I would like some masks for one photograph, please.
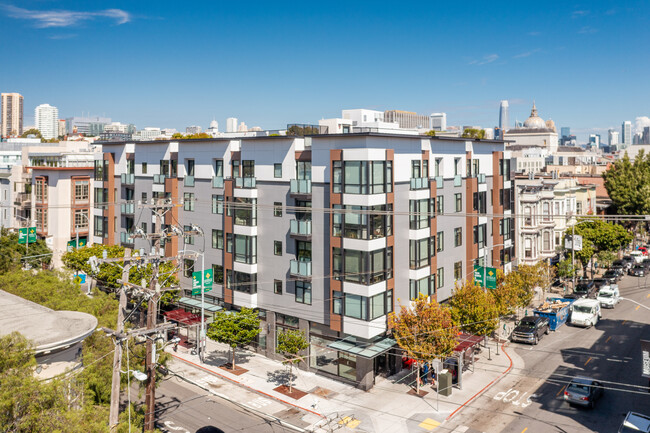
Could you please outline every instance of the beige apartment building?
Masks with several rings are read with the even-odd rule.
[[[0,134],[2,137],[19,136],[23,134],[23,96],[18,93],[1,93]]]

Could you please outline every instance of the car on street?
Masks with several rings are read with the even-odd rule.
[[[628,272],[628,274],[634,276],[640,277],[644,277],[646,272],[646,267],[640,264],[635,264]]]
[[[596,290],[596,285],[595,287],[594,281],[589,280],[585,280],[578,284],[574,289],[574,294],[575,294],[581,297],[590,297],[594,294]]]
[[[629,262],[622,259],[617,259],[619,260],[615,260],[612,264],[612,268],[617,268],[619,267],[625,270],[627,270],[632,266],[632,262],[630,260]]]
[[[635,251],[637,250],[630,252],[630,256],[634,259],[636,263],[640,263],[644,258],[644,254],[640,251]]]
[[[618,263],[619,264],[615,263],[609,268],[612,270],[614,270],[618,272],[620,276],[624,275],[625,271],[627,270],[627,266],[626,264]]]
[[[593,409],[596,401],[603,395],[604,389],[602,384],[594,379],[588,377],[578,376],[569,382],[564,391],[564,400],[568,402],[571,405],[579,405]]]
[[[650,433],[650,416],[645,415],[638,413],[633,412],[629,411],[626,416],[617,433]]]
[[[595,287],[598,289],[603,286],[609,284],[608,281],[603,278],[595,278],[593,281]]]
[[[646,269],[646,270],[650,269],[650,258],[645,258],[640,264],[644,266]]]
[[[511,340],[515,342],[521,342],[530,343],[536,345],[544,334],[549,334],[550,326],[548,318],[533,316],[526,316],[518,322],[511,335]]]
[[[611,269],[607,271],[603,274],[602,278],[606,280],[611,284],[615,284],[619,279],[619,275],[617,271]]]
[[[601,307],[606,308],[614,308],[620,301],[620,294],[619,290],[618,285],[610,285],[601,287],[598,293],[596,298],[600,303]]]
[[[640,247],[636,250],[642,253],[644,257],[648,255],[648,249],[645,247]]]
[[[630,264],[630,266],[633,266],[636,262],[632,256],[628,255],[625,255],[621,260],[625,262]]]
[[[574,326],[581,326],[589,328],[596,325],[601,316],[601,310],[599,301],[595,299],[587,299],[583,298],[577,300],[571,304],[571,314],[569,323]]]

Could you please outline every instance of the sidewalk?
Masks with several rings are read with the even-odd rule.
[[[288,368],[278,362],[249,351],[238,350],[236,367],[248,370],[238,375],[221,367],[229,361],[230,347],[208,339],[205,363],[201,365],[197,355],[192,355],[190,350],[179,346],[176,352],[170,347],[165,348],[174,357],[170,370],[206,388],[213,389],[215,394],[281,419],[303,431],[329,432],[333,430],[363,432],[421,432],[434,431],[447,420],[457,415],[463,407],[487,389],[507,372],[512,367],[512,360],[506,352],[506,344],[499,349],[500,355],[496,355],[496,345],[494,340],[489,341],[490,353],[486,347],[476,357],[474,371],[468,370],[463,374],[463,389],[454,388],[450,397],[439,396],[430,385],[421,388],[429,393],[422,398],[407,393],[411,388],[403,382],[410,381],[405,371],[388,378],[377,378],[375,385],[370,391],[366,392],[324,376],[294,368],[294,388],[307,393],[296,400],[275,390],[279,386],[285,384],[288,376]],[[251,399],[251,391],[256,392],[259,398]]]

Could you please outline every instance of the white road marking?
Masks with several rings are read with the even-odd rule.
[[[183,433],[189,433],[191,432],[183,427],[177,426],[171,421],[166,421],[163,423],[167,428],[167,429],[175,431],[180,431]]]
[[[541,395],[535,394],[530,394],[524,401],[524,397],[528,394],[528,392],[524,392],[520,394],[520,391],[511,388],[506,391],[500,392],[496,394],[493,398],[495,400],[500,400],[506,403],[510,403],[516,406],[520,406],[521,408],[525,408],[532,404],[532,399],[539,397]]]
[[[255,408],[259,409],[265,406],[272,404],[272,403],[273,402],[268,399],[261,397],[259,397],[249,402],[246,404]]]

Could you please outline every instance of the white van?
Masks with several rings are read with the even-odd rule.
[[[611,285],[606,285],[601,287],[598,293],[596,298],[599,302],[602,308],[614,308],[620,300],[620,293],[618,287],[615,283]]]
[[[645,257],[641,251],[636,250],[631,252],[630,253],[629,255],[634,259],[637,264],[642,262],[643,261]]]
[[[571,325],[589,327],[596,325],[596,324],[601,316],[600,302],[595,299],[582,298],[575,301],[571,306],[571,316],[570,321]]]

